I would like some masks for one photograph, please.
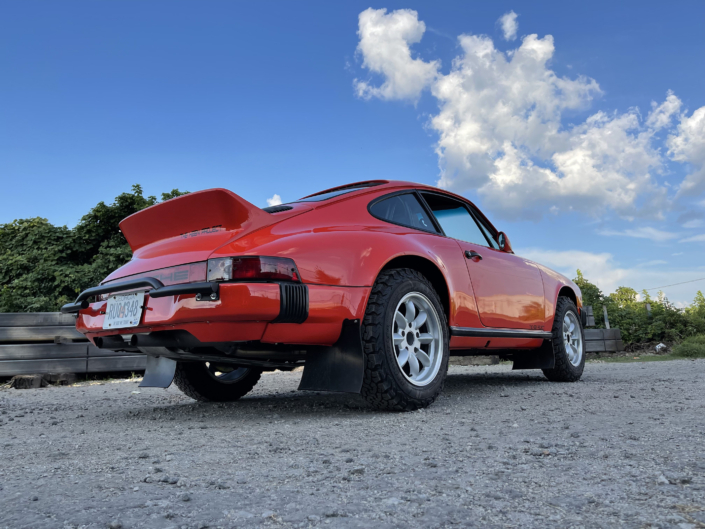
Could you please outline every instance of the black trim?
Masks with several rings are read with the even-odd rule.
[[[218,295],[219,289],[219,283],[215,282],[200,282],[198,283],[189,283],[166,286],[149,292],[149,296],[152,298],[156,298],[165,297],[173,295],[192,294],[199,294],[209,296],[214,293]]]
[[[271,214],[292,210],[293,208],[292,206],[282,205],[274,205],[276,206],[271,206],[263,208],[261,209]]]
[[[550,340],[552,337],[552,333],[547,331],[533,330],[509,329],[481,328],[450,327],[451,336],[473,337],[494,338],[526,338],[535,339],[537,338]]]
[[[166,286],[160,281],[153,277],[146,277],[135,279],[122,282],[110,283],[87,289],[80,293],[75,302],[64,305],[60,309],[62,313],[76,313],[88,307],[88,299],[99,295],[133,290],[147,287],[153,289],[149,291],[150,297],[156,298],[184,294],[200,294],[209,296],[213,293],[218,293],[219,289],[218,283],[210,282],[189,283]]]
[[[308,286],[300,283],[280,283],[280,310],[279,315],[270,323],[302,323],[308,318],[309,308],[309,297]]]

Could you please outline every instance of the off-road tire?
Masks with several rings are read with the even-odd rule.
[[[229,383],[220,382],[210,375],[205,364],[201,362],[178,362],[175,374],[174,381],[178,388],[186,395],[196,400],[206,402],[225,402],[236,401],[251,391],[260,379],[261,371],[256,369],[251,369],[242,379]]]
[[[365,367],[361,395],[373,409],[396,411],[412,411],[430,405],[442,391],[448,369],[449,349],[449,331],[445,314],[439,297],[429,280],[419,272],[409,269],[392,269],[381,273],[374,284],[363,320],[362,331],[362,339]],[[391,335],[392,331],[392,320],[398,303],[404,295],[410,292],[420,292],[430,300],[438,314],[442,335],[441,348],[442,360],[438,373],[431,383],[425,386],[415,386],[405,378],[398,366]]]
[[[577,381],[581,378],[584,368],[586,355],[584,331],[579,313],[575,304],[570,298],[562,296],[557,299],[556,308],[552,330],[552,344],[555,360],[555,368],[542,370],[544,374],[550,381],[557,382],[573,382]],[[579,365],[575,366],[571,363],[565,348],[562,330],[563,320],[568,309],[570,310],[577,316],[578,324],[580,328],[583,349],[581,361]]]

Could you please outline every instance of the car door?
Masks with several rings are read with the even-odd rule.
[[[454,198],[440,193],[422,192],[422,195],[446,236],[456,239],[464,255],[481,321],[484,326],[494,328],[543,330],[544,322],[544,297],[543,284],[540,272],[533,263],[513,254],[500,250],[495,239],[496,235],[493,228],[483,222],[481,215],[477,214],[470,205]]]

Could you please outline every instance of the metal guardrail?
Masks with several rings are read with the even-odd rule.
[[[34,374],[80,373],[91,373],[117,371],[143,371],[146,366],[146,356],[139,354],[116,353],[111,351],[99,349],[86,340],[84,336],[75,329],[75,317],[69,314],[53,313],[0,313],[0,376],[8,376]],[[625,350],[619,329],[585,329],[586,352],[616,352]],[[588,325],[594,325],[591,307],[587,307],[588,311]]]
[[[625,350],[619,329],[585,329],[585,350],[587,353],[606,352],[611,353],[623,351]]]
[[[118,371],[143,371],[146,366],[146,355],[117,353],[99,349],[86,340],[84,336],[75,329],[75,316],[58,313],[0,313],[0,376],[29,375],[29,374],[90,373]]]

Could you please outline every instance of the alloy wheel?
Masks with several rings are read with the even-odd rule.
[[[395,310],[392,326],[392,340],[398,366],[405,378],[412,384],[418,386],[426,386],[434,380],[440,368],[443,356],[442,345],[442,332],[441,325],[437,312],[427,297],[418,292],[412,292],[405,295],[400,301]]]

